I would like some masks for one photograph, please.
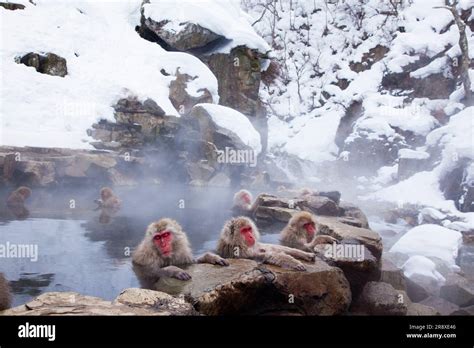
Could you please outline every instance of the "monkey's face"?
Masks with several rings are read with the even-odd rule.
[[[235,234],[237,234],[233,237],[238,239],[236,240],[242,241],[244,245],[250,248],[254,246],[258,240],[259,234],[256,227],[252,222],[252,221],[246,218],[238,218],[234,223],[234,230],[233,228]]]
[[[243,203],[247,204],[251,204],[251,197],[249,193],[247,192],[245,192],[241,194],[240,198]]]
[[[171,256],[172,252],[172,248],[173,234],[171,231],[165,230],[154,234],[153,239],[152,239],[155,246],[163,256],[167,257]]]
[[[256,241],[253,231],[252,227],[247,225],[240,228],[239,232],[245,243],[248,247],[252,247],[254,246]]]
[[[18,189],[18,193],[25,199],[28,199],[26,198],[30,197],[31,193],[31,189],[30,189],[26,187],[23,187]]]
[[[101,191],[101,199],[105,201],[106,200],[113,196],[113,191],[109,188],[103,188]]]
[[[316,232],[315,222],[311,219],[308,219],[304,218],[299,221],[299,230],[304,232],[306,235],[308,241],[310,241],[313,239]]]

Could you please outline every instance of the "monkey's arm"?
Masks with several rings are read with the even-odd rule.
[[[336,239],[328,235],[316,235],[314,239],[309,243],[305,244],[310,250],[314,250],[314,247],[319,244],[331,244],[340,242]]]
[[[134,270],[142,277],[147,278],[151,278],[156,280],[162,277],[166,277],[175,278],[181,280],[188,280],[192,277],[186,272],[180,268],[175,266],[169,266],[161,268],[155,264],[141,264],[133,261]]]
[[[209,252],[206,253],[195,260],[195,263],[206,263],[216,265],[225,266],[229,266],[229,263],[223,258],[216,254]]]
[[[192,279],[191,275],[180,268],[172,265],[162,268],[161,267],[158,271],[160,275],[160,277],[162,276],[167,277],[174,278],[185,281]]]
[[[270,250],[284,253],[297,259],[299,259],[310,262],[315,260],[315,256],[313,252],[309,252],[303,251],[298,249],[280,245],[276,245],[268,244],[261,243],[261,245]],[[314,249],[308,249],[308,251],[312,251]]]
[[[301,271],[306,271],[306,267],[302,263],[291,256],[284,253],[280,253],[276,252],[264,250],[254,254],[252,258],[259,261],[264,263],[278,266],[283,268]]]

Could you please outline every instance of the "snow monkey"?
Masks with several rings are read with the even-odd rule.
[[[286,227],[282,231],[280,235],[280,243],[288,247],[295,248],[306,251],[313,252],[314,248],[317,244],[331,244],[337,242],[335,238],[325,235],[317,235],[316,225],[314,216],[308,212],[298,212],[292,216]]]
[[[211,253],[207,253],[195,260],[193,258],[189,242],[186,234],[175,220],[164,218],[160,220],[152,223],[147,228],[144,238],[133,253],[133,259],[134,269],[142,282],[152,284],[162,277],[170,277],[185,281],[192,279],[189,274],[179,267],[189,265],[193,263],[206,263],[223,266],[228,266],[228,262],[216,254]]]
[[[111,188],[107,187],[103,187],[100,191],[100,199],[94,201],[98,204],[98,208],[107,210],[108,211],[112,213],[116,212],[120,209],[121,205],[121,201],[114,193]]]
[[[221,256],[227,258],[238,258],[253,259],[257,261],[299,271],[305,271],[306,267],[297,259],[301,259],[307,261],[314,261],[315,257],[314,254],[283,246],[259,243],[259,232],[255,224],[248,217],[242,217],[233,218],[229,220],[224,224],[217,247],[217,253]]]
[[[0,273],[0,311],[10,308],[11,302],[11,295],[10,288],[7,281],[2,273]]]
[[[25,218],[29,215],[29,211],[25,206],[25,200],[31,196],[32,192],[30,188],[23,186],[21,186],[11,193],[8,197],[6,203],[9,210],[18,218]]]
[[[254,203],[253,200],[253,196],[248,190],[242,189],[235,193],[235,194],[233,198],[233,210],[237,213],[247,215],[247,214],[251,214],[253,212],[256,201]]]

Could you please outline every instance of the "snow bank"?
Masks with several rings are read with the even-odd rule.
[[[230,44],[225,46],[220,52],[228,53],[231,49],[240,45],[245,45],[250,48],[256,49],[263,53],[269,52],[270,48],[266,41],[257,34],[249,22],[249,18],[240,8],[240,0],[153,0],[149,3],[144,5],[144,16],[158,22],[166,20],[170,21],[169,25],[177,32],[184,28],[183,23],[188,22],[199,25],[210,30],[215,33],[231,40]]]
[[[261,152],[262,148],[260,135],[246,116],[235,110],[224,106],[212,104],[203,103],[196,105],[203,107],[209,114],[214,122],[220,127],[225,128],[233,132],[241,139],[243,143],[249,146],[258,154]]]
[[[188,94],[197,95],[200,88],[206,88],[212,93],[214,103],[218,101],[217,80],[211,72],[199,59],[187,54],[166,52],[158,45],[142,39],[135,31],[135,26],[139,24],[141,0],[110,2],[36,0],[37,6],[27,2],[25,11],[7,11],[0,7],[0,18],[2,25],[0,60],[0,93],[2,97],[0,108],[0,145],[84,148],[92,148],[85,131],[101,118],[113,120],[112,106],[119,98],[133,95],[141,99],[151,98],[170,115],[180,116],[168,98],[170,82],[177,69],[196,78],[188,85]],[[30,52],[52,52],[67,59],[68,75],[64,78],[37,73],[32,67],[15,63],[15,58]],[[161,68],[172,76],[160,74]]]
[[[398,252],[412,256],[436,257],[444,261],[450,266],[454,266],[458,251],[462,241],[462,234],[456,231],[447,228],[432,224],[426,224],[417,226],[411,229],[394,244],[390,250],[390,252]]]
[[[427,152],[423,151],[419,151],[408,149],[400,149],[398,152],[398,156],[399,158],[410,159],[417,159],[421,160],[429,158],[430,156]]]
[[[405,263],[402,267],[405,276],[409,278],[419,275],[432,279],[438,283],[444,283],[445,279],[436,269],[436,264],[432,261],[426,257],[422,256],[411,256]]]

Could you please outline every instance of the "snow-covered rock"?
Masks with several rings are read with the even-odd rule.
[[[390,252],[398,252],[406,254],[410,256],[416,256],[435,257],[440,259],[450,266],[454,266],[459,247],[462,240],[462,235],[458,232],[441,226],[430,224],[426,224],[415,227],[410,230],[395,243],[390,250]],[[413,261],[407,266],[411,273],[412,272],[411,265],[415,263]],[[422,265],[426,265],[426,263],[422,263]]]
[[[402,267],[405,277],[412,278],[417,275],[429,278],[439,283],[444,283],[445,279],[436,269],[436,264],[425,256],[416,255],[409,258]]]

